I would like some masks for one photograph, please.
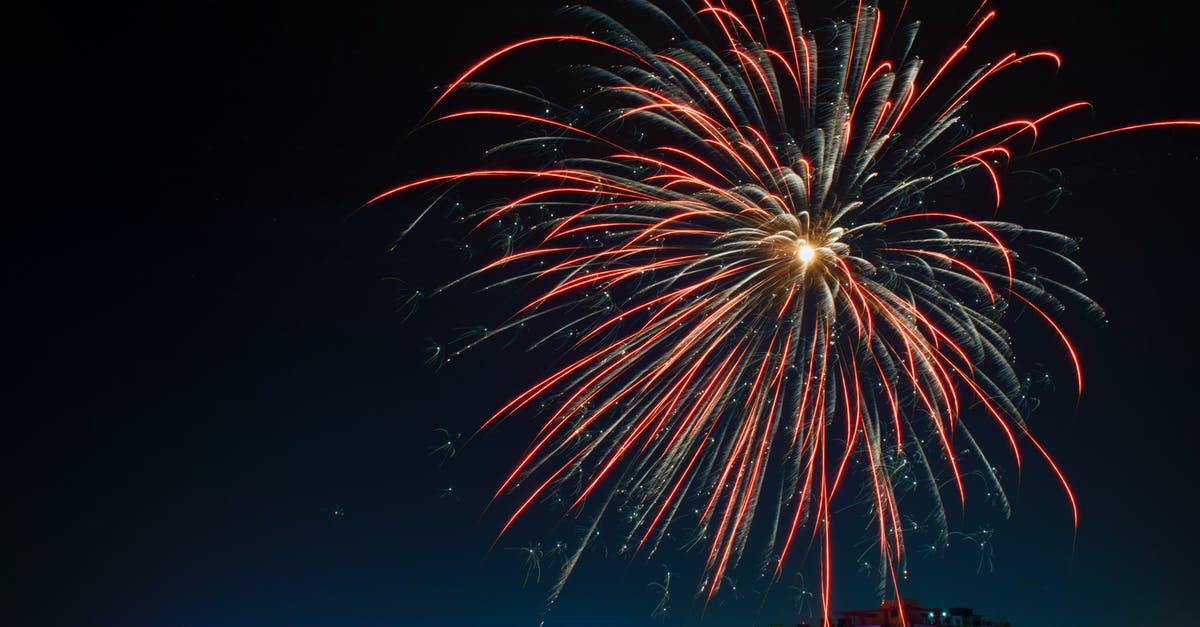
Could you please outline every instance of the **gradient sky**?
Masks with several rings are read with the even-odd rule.
[[[463,292],[435,302],[407,322],[396,311],[399,279],[428,286],[459,272],[454,227],[432,228],[394,253],[387,248],[408,218],[401,203],[350,214],[363,200],[396,183],[473,159],[482,143],[470,136],[441,142],[409,133],[432,100],[432,88],[503,42],[553,29],[556,3],[537,0],[507,11],[483,2],[244,3],[45,4],[12,17],[9,29],[34,35],[8,55],[18,63],[7,82],[17,199],[7,205],[5,353],[11,369],[1,462],[8,482],[0,623],[17,626],[277,626],[515,625],[648,625],[665,563],[676,572],[670,625],[698,624],[703,607],[691,599],[693,557],[678,554],[633,562],[591,554],[549,616],[541,611],[552,569],[524,587],[519,545],[570,537],[572,524],[538,516],[488,552],[502,517],[483,510],[489,491],[528,433],[519,425],[485,435],[444,465],[428,454],[440,427],[464,432],[554,360],[497,344],[436,373],[423,365],[422,348],[461,325],[496,321],[505,305]],[[1049,470],[1031,460],[1020,479],[1008,469],[1015,514],[1008,521],[982,507],[954,525],[962,531],[995,528],[993,567],[977,574],[980,551],[964,539],[947,555],[915,558],[906,592],[930,605],[970,606],[1010,619],[1016,627],[1152,624],[1192,610],[1200,560],[1195,524],[1196,388],[1195,194],[1200,166],[1200,132],[1150,131],[1044,155],[1027,167],[1062,169],[1070,193],[1053,209],[1010,201],[1022,222],[1083,236],[1089,293],[1109,310],[1110,325],[1071,323],[1085,362],[1086,391],[1077,406],[1065,364],[1044,353],[1060,383],[1032,418],[1032,427],[1070,476],[1082,507],[1079,531]],[[1003,2],[987,50],[1053,47],[1067,59],[1056,80],[1042,67],[980,101],[975,111],[1032,111],[1039,102],[1089,99],[1098,108],[1057,128],[1076,135],[1136,121],[1200,116],[1195,97],[1197,7],[1178,1],[1106,9],[1075,0]],[[797,621],[789,580],[763,601],[762,587],[747,575],[736,597],[717,598],[703,617],[712,626]],[[874,605],[874,582],[852,564],[859,532],[853,520],[843,532],[834,603],[843,608]],[[928,23],[922,44],[935,55],[939,36],[956,33],[965,11],[935,13],[940,2],[914,1],[909,12]]]

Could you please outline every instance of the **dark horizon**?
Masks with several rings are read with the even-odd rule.
[[[7,341],[17,402],[6,423],[4,465],[13,488],[1,622],[15,626],[510,625],[731,625],[797,623],[792,578],[769,593],[743,568],[738,595],[695,601],[695,557],[676,552],[649,560],[589,554],[551,613],[542,612],[553,568],[525,586],[520,547],[565,538],[576,523],[538,515],[492,547],[504,509],[484,511],[497,474],[508,468],[529,434],[519,424],[483,434],[445,463],[430,453],[442,428],[467,433],[555,359],[548,351],[524,353],[497,342],[437,371],[423,364],[428,340],[501,318],[507,306],[466,290],[431,302],[408,321],[398,308],[401,281],[432,286],[466,267],[452,249],[459,232],[447,221],[427,227],[421,239],[389,250],[407,221],[403,202],[357,209],[382,189],[474,159],[482,142],[438,143],[413,130],[443,85],[473,61],[508,41],[573,25],[553,13],[562,1],[534,0],[513,11],[485,3],[229,4],[201,7],[141,3],[33,6],[12,23],[32,35],[16,49],[17,202],[12,203],[7,284],[15,317]],[[947,555],[914,554],[904,596],[934,607],[970,607],[1016,626],[1166,624],[1188,614],[1200,559],[1188,497],[1199,476],[1191,460],[1198,430],[1190,375],[1199,335],[1188,319],[1194,310],[1191,215],[1200,160],[1200,131],[1155,129],[1089,143],[1038,158],[1029,168],[1062,170],[1069,193],[1053,208],[1007,200],[1026,225],[1082,236],[1088,293],[1108,310],[1107,326],[1072,320],[1070,330],[1082,353],[1086,389],[1077,404],[1066,363],[1036,347],[1028,354],[1055,376],[1030,424],[1071,479],[1082,510],[1078,531],[1054,475],[1031,455],[1019,474],[1003,454],[1014,514],[1007,520],[979,500],[952,524],[961,533],[993,526],[992,554],[959,537]],[[1200,117],[1190,79],[1200,55],[1191,40],[1200,9],[1181,1],[1135,10],[1023,0],[1003,3],[985,50],[1054,48],[1066,59],[1061,72],[1025,68],[1038,98],[1091,101],[1096,109],[1055,126],[1062,136],[1150,120]],[[875,580],[854,562],[862,535],[852,513],[837,535],[845,561],[836,566],[835,610],[876,606]],[[924,20],[922,41],[960,31],[969,10],[934,15],[931,2],[912,2],[906,15]],[[670,618],[651,618],[666,566],[674,573]],[[1037,111],[992,94],[976,110]]]

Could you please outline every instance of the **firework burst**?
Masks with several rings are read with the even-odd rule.
[[[853,480],[872,518],[882,580],[897,586],[907,554],[902,496],[924,484],[945,534],[945,509],[966,501],[964,448],[1007,512],[1002,483],[965,421],[1005,438],[1018,466],[1027,451],[1048,463],[1079,518],[1067,479],[1023,421],[1025,392],[1004,320],[1008,308],[1033,312],[1061,342],[1063,358],[1082,391],[1080,361],[1055,316],[1069,306],[1102,316],[1098,306],[1070,285],[1083,281],[1072,238],[990,218],[1002,204],[1001,173],[1015,154],[1027,154],[1045,123],[1089,106],[1081,101],[974,129],[965,125],[968,102],[993,76],[1021,65],[1060,65],[1054,52],[1010,53],[978,67],[967,66],[968,51],[997,14],[982,6],[949,56],[928,66],[912,53],[917,27],[887,20],[872,2],[850,3],[847,18],[809,29],[791,0],[698,3],[694,8],[629,0],[659,36],[650,44],[619,21],[590,6],[566,9],[586,24],[586,34],[555,34],[514,42],[474,64],[438,96],[435,112],[461,92],[491,93],[516,105],[431,113],[431,122],[487,117],[520,131],[492,149],[502,165],[427,178],[389,190],[371,202],[409,190],[508,178],[515,196],[470,213],[473,228],[501,226],[503,255],[450,285],[479,280],[490,289],[521,286],[534,295],[504,323],[438,355],[444,360],[517,327],[544,325],[548,335],[532,344],[564,344],[565,362],[496,411],[483,428],[521,412],[542,411],[540,430],[495,492],[517,498],[501,534],[542,499],[565,495],[567,508],[590,511],[590,528],[565,565],[552,594],[557,595],[602,519],[621,523],[623,552],[651,555],[669,539],[704,548],[706,566],[699,591],[711,599],[754,541],[761,544],[765,576],[775,580],[790,556],[816,548],[820,556],[820,597],[830,598],[833,500]],[[480,81],[504,57],[543,47],[592,48],[601,61],[572,67],[590,86],[566,105],[537,93]]]

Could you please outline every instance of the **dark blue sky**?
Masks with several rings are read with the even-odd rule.
[[[519,425],[479,438],[444,466],[427,453],[441,427],[465,432],[554,359],[493,346],[436,373],[423,365],[422,348],[462,324],[495,321],[504,307],[465,292],[438,301],[407,322],[396,312],[397,278],[432,285],[462,269],[449,244],[458,234],[448,225],[393,253],[387,247],[406,222],[399,205],[350,214],[363,200],[395,183],[461,162],[457,146],[408,136],[440,83],[498,44],[549,29],[557,3],[538,0],[507,10],[481,3],[282,3],[79,6],[49,3],[13,18],[9,27],[33,35],[9,54],[18,64],[7,82],[17,199],[7,204],[6,277],[10,403],[3,434],[3,472],[9,483],[0,623],[15,625],[210,626],[538,625],[649,625],[664,562],[676,570],[671,624],[697,624],[702,607],[691,600],[690,556],[672,555],[646,562],[590,554],[552,614],[541,613],[552,568],[524,587],[520,545],[570,537],[574,524],[538,516],[488,552],[502,517],[482,507],[527,433]],[[1079,407],[1065,383],[1047,396],[1031,424],[1073,480],[1083,520],[1075,537],[1068,506],[1046,467],[1030,461],[1019,483],[1010,468],[1013,519],[971,509],[960,530],[995,527],[993,569],[977,575],[979,552],[964,540],[947,555],[914,559],[908,593],[930,605],[972,605],[1025,626],[1151,624],[1191,610],[1199,557],[1194,511],[1196,417],[1195,189],[1200,165],[1200,132],[1150,131],[1049,154],[1029,166],[1064,170],[1071,193],[1053,211],[1018,209],[1024,222],[1084,236],[1081,260],[1092,276],[1088,291],[1110,311],[1108,327],[1074,323],[1089,382]],[[1200,56],[1191,42],[1197,9],[1181,1],[1103,10],[1087,2],[1001,2],[994,48],[1053,47],[1067,58],[1058,80],[1032,85],[1040,98],[1094,101],[1097,113],[1064,123],[1075,134],[1148,119],[1200,117],[1192,78]],[[747,575],[738,592],[709,606],[704,625],[743,625],[796,620],[789,580],[762,602],[761,587]],[[836,582],[838,607],[872,606],[874,582],[846,560]],[[913,2],[909,12],[927,21],[927,40],[955,30],[963,15],[933,13],[934,2]],[[980,106],[1026,112],[1017,91]],[[860,532],[852,518],[841,538],[850,559]]]

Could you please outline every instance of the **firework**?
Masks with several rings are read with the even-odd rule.
[[[567,508],[591,512],[584,538],[565,563],[552,595],[557,595],[602,519],[622,524],[624,553],[652,555],[670,538],[706,552],[700,592],[711,599],[754,541],[761,545],[765,575],[774,580],[801,545],[819,550],[822,600],[830,598],[833,500],[853,481],[872,518],[883,579],[896,587],[907,555],[903,496],[923,484],[946,539],[945,507],[966,501],[964,450],[1007,512],[1003,484],[971,430],[989,429],[1005,440],[1017,464],[1030,451],[1053,469],[1078,520],[1075,498],[1061,470],[1023,422],[1026,393],[1004,323],[1008,309],[1033,312],[1061,342],[1063,359],[1082,392],[1083,370],[1056,316],[1070,306],[1102,317],[1100,308],[1072,285],[1083,281],[1072,237],[992,219],[1002,205],[1001,173],[1014,155],[1029,153],[1044,123],[1088,107],[1081,101],[969,129],[963,112],[990,78],[1019,66],[1061,64],[1054,52],[1010,53],[980,66],[968,65],[971,47],[997,15],[984,4],[947,57],[928,66],[912,53],[917,25],[891,20],[872,2],[851,3],[847,18],[810,29],[791,0],[699,3],[694,9],[630,0],[657,36],[650,42],[591,6],[568,9],[586,25],[585,34],[555,34],[518,41],[478,61],[439,94],[430,122],[487,117],[519,133],[491,150],[500,165],[423,179],[389,190],[371,202],[406,191],[506,178],[510,197],[470,213],[472,228],[503,227],[504,254],[450,285],[479,280],[489,289],[521,287],[534,295],[506,321],[463,345],[438,351],[443,361],[514,328],[544,327],[547,335],[531,344],[560,343],[567,357],[554,371],[513,398],[482,425],[487,427],[515,414],[540,412],[541,429],[496,490],[517,499],[500,534],[549,495],[565,495]],[[480,80],[507,56],[551,46],[600,59],[572,69],[590,86],[569,102]],[[491,93],[518,105],[444,111],[458,93]],[[1155,125],[1196,125],[1177,121],[1123,127],[1088,137]]]

